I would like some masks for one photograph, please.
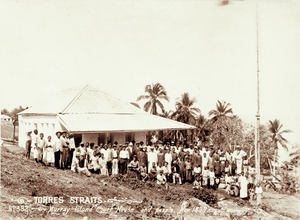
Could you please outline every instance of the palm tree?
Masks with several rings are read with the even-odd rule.
[[[188,93],[184,93],[181,95],[181,99],[178,98],[176,102],[176,110],[171,116],[174,120],[188,124],[194,124],[196,123],[197,113],[201,113],[200,109],[195,107],[192,107],[196,101],[196,99],[194,98],[190,99],[189,95]],[[186,130],[184,133],[185,138],[187,135]]]
[[[137,98],[137,101],[139,101],[143,99],[147,99],[148,100],[144,105],[144,109],[147,113],[148,112],[150,108],[150,113],[156,115],[158,114],[157,109],[157,105],[158,105],[163,113],[165,110],[163,105],[159,99],[163,99],[167,101],[169,101],[169,97],[168,97],[164,87],[159,83],[155,83],[157,84],[147,85],[145,87],[145,93],[149,93],[146,95],[142,95]]]
[[[178,121],[189,124],[195,124],[197,116],[197,113],[201,113],[200,109],[198,108],[192,107],[196,101],[196,99],[194,98],[190,99],[189,95],[188,93],[184,93],[181,95],[181,99],[177,99],[176,104],[176,110],[172,115],[171,117],[173,117]]]
[[[228,117],[229,114],[233,114],[232,108],[229,108],[230,104],[231,103],[227,103],[224,101],[220,102],[218,99],[216,106],[216,110],[211,110],[209,113],[209,117],[214,116],[211,119],[213,123],[217,121],[220,118],[224,118]]]
[[[270,131],[272,136],[272,140],[274,144],[275,150],[275,157],[274,157],[275,159],[278,153],[278,142],[284,149],[288,150],[287,143],[288,145],[288,141],[282,136],[284,133],[289,133],[293,131],[287,129],[283,130],[282,129],[283,126],[278,119],[276,119],[272,121],[270,119],[269,124],[269,131]],[[274,167],[273,174],[275,177],[275,164],[276,162],[274,158]]]
[[[198,118],[197,117],[195,125],[198,129],[197,130],[197,135],[203,143],[205,141],[207,136],[210,131],[208,128],[208,121],[205,117],[204,115],[200,114]]]

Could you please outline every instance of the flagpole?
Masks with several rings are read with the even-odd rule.
[[[257,58],[257,112],[256,117],[257,123],[256,121],[255,138],[255,153],[256,171],[256,176],[257,184],[260,180],[260,153],[259,136],[260,118],[260,105],[259,86],[259,77],[260,73],[259,66],[259,41],[258,22],[258,3],[256,0],[256,34]]]

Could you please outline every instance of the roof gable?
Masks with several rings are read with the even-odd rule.
[[[89,85],[84,86],[86,87],[78,87],[67,89],[55,95],[51,98],[47,100],[41,101],[39,105],[31,107],[24,111],[19,114],[22,114],[81,114],[85,113],[86,114],[92,113],[105,114],[148,114],[140,109],[132,105],[122,101],[116,98]]]

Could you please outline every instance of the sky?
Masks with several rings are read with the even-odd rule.
[[[220,0],[199,0],[195,1],[167,0],[158,1],[118,0],[114,1],[92,0],[88,1],[68,0],[39,1],[35,0],[19,1],[2,0],[0,4],[0,35],[1,109],[6,108],[10,110],[20,105],[25,107],[34,105],[66,88],[90,84],[106,92],[127,102],[136,102],[136,98],[144,93],[145,85],[159,82],[164,86],[170,98],[170,103],[163,102],[167,110],[174,109],[176,99],[186,92],[197,99],[195,106],[201,109],[202,114],[208,117],[208,112],[216,107],[217,100],[229,102],[234,113],[249,123],[254,123],[257,109],[257,50],[256,11],[258,15],[258,39],[260,79],[260,109],[262,123],[278,118],[285,128],[290,129],[294,132],[285,136],[292,143],[300,143],[300,22],[300,1],[294,0],[259,0],[258,11],[254,0],[231,0],[227,6],[220,6]]]

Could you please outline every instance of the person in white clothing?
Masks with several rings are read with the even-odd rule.
[[[170,149],[168,149],[166,154],[165,155],[165,162],[169,163],[168,164],[168,172],[171,173],[171,169],[172,159],[172,154],[170,153]]]
[[[51,140],[51,136],[48,136],[48,139],[45,145],[45,148],[43,156],[43,160],[47,163],[50,167],[51,163],[54,163],[54,155],[53,148],[54,144]]]
[[[75,156],[74,153],[76,147],[75,144],[74,136],[71,132],[69,135],[69,147],[70,149],[68,161],[68,166],[71,166],[72,164],[72,162]]]
[[[245,199],[248,197],[247,188],[248,182],[245,176],[244,177],[244,172],[242,172],[241,175],[238,180],[240,188],[240,198]]]
[[[255,191],[257,198],[257,204],[258,206],[261,205],[262,201],[261,198],[262,200],[262,195],[263,191],[260,183],[258,183],[255,189]]]
[[[88,177],[92,174],[88,171],[87,167],[81,167],[79,162],[80,160],[80,154],[81,153],[77,152],[75,154],[76,157],[74,161],[73,165],[71,169],[72,171],[77,172],[80,174],[82,173],[88,176]]]
[[[38,147],[38,131],[36,128],[32,133],[31,135],[32,143],[31,145],[33,149],[34,154],[34,158],[37,163],[38,163],[39,152]]]
[[[157,159],[158,161],[157,155],[154,151],[154,147],[151,147],[150,151],[151,150],[148,154],[148,172],[149,174],[153,164],[154,163],[156,168],[157,164]]]

